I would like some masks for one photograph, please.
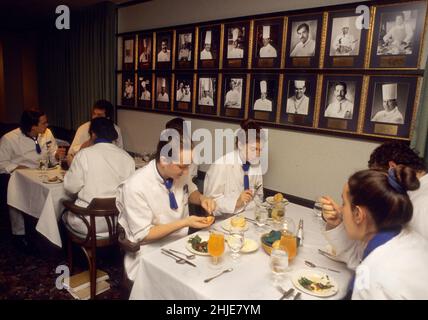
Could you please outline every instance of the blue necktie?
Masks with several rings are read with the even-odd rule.
[[[40,146],[38,142],[38,139],[36,138],[32,138],[35,144],[36,150],[36,151],[39,155],[42,151]]]
[[[165,180],[165,185],[168,191],[169,195],[170,208],[174,210],[178,209],[178,206],[175,197],[174,193],[171,190],[171,189],[173,185],[173,179],[171,178]]]
[[[248,163],[243,164],[242,167],[244,171],[244,190],[249,190],[250,188],[248,173],[250,165],[250,163],[246,162]]]

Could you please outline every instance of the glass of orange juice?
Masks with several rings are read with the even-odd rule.
[[[288,252],[288,258],[290,262],[294,259],[297,254],[297,241],[296,236],[289,232],[283,232],[281,238],[280,243],[283,248]]]
[[[225,248],[225,245],[224,234],[220,232],[215,231],[211,231],[210,234],[208,242],[208,253],[211,255],[212,259],[212,266],[215,267],[219,267],[220,258],[224,252]]]

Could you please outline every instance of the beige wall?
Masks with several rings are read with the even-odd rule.
[[[358,169],[365,168],[371,151],[379,144],[368,142],[334,137],[317,134],[309,134],[285,130],[269,129],[269,170],[264,178],[266,187],[308,199],[314,199],[321,194],[330,194],[339,200],[342,187],[348,176]],[[304,8],[356,2],[347,0],[330,0],[321,2],[317,0],[290,0],[286,1],[270,0],[234,0],[183,0],[179,1],[158,0],[118,9],[118,26],[119,32],[124,32],[191,23],[256,14],[273,12]],[[118,124],[122,128],[126,149],[138,152],[149,151],[155,148],[159,133],[171,116],[124,110],[118,110]],[[216,128],[237,128],[229,123],[192,119],[192,129],[205,128],[212,130]]]

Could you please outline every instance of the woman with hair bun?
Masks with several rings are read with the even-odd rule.
[[[204,193],[208,196],[215,198],[217,203],[216,216],[222,213],[235,214],[254,206],[253,199],[256,197],[262,201],[263,197],[263,181],[262,172],[260,164],[260,155],[263,141],[262,134],[263,132],[261,126],[255,121],[251,119],[246,119],[241,122],[241,127],[237,133],[235,149],[218,159],[210,167],[206,175],[204,185]]]
[[[323,215],[327,223],[327,229],[325,236],[332,246],[338,258],[347,263],[349,268],[356,269],[356,277],[351,285],[352,299],[428,299],[428,242],[421,236],[407,227],[407,223],[412,219],[413,207],[406,191],[415,190],[419,187],[419,182],[413,169],[403,166],[399,166],[390,169],[386,172],[374,170],[365,170],[357,172],[349,178],[343,189],[342,197],[343,203],[341,208],[336,206],[335,210]]]

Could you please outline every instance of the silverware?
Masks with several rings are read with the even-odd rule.
[[[178,259],[171,255],[163,251],[161,253],[175,260],[176,263],[180,264],[184,264],[185,262],[185,260],[180,258],[181,259]]]
[[[300,299],[301,296],[301,292],[299,292],[294,296],[293,300],[297,300]]]
[[[233,268],[228,268],[230,269],[226,269],[224,270],[218,274],[210,278],[204,280],[205,283],[207,283],[216,278],[226,273],[233,271]]]
[[[183,255],[183,256],[187,257],[185,258],[191,260],[195,259],[196,255],[195,257],[195,254],[192,254],[188,255],[182,252],[172,249],[168,249],[168,251]]]
[[[338,273],[340,273],[340,271],[326,267],[316,265],[313,263],[309,261],[305,260],[305,264],[310,267],[315,268],[317,267],[320,268],[324,269]]]
[[[290,289],[286,291],[281,287],[279,286],[275,287],[279,290],[282,295],[279,300],[283,300],[293,294],[294,290],[294,288],[290,288]]]
[[[259,185],[255,187],[254,195],[257,194],[258,190],[262,187],[262,184],[259,184]]]
[[[194,267],[198,267],[196,265],[189,261],[185,259],[180,257],[173,253],[162,248],[161,250],[166,253],[170,255],[176,257],[174,258],[180,259],[184,261],[184,263],[186,263]]]
[[[250,218],[245,217],[245,220],[253,224],[257,225],[257,222],[254,220]]]

